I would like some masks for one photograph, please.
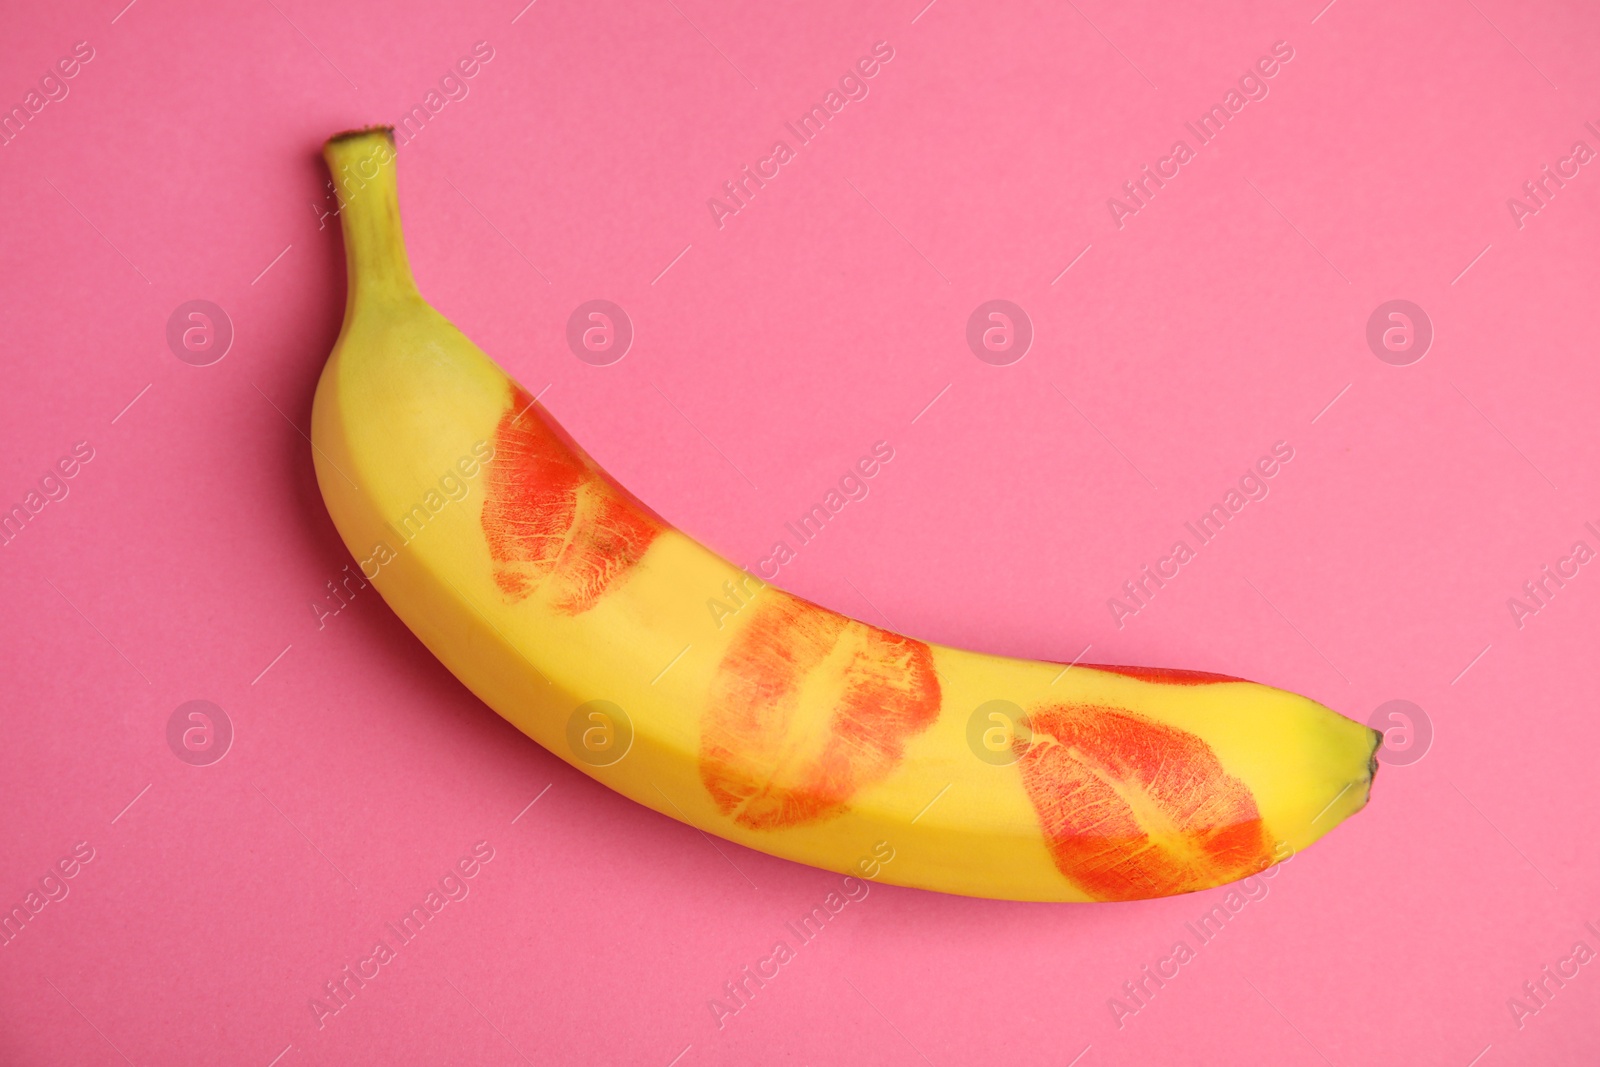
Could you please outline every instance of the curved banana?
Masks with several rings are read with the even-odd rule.
[[[312,437],[318,483],[343,540],[391,607],[461,682],[528,736],[603,784],[656,811],[752,848],[834,871],[952,893],[1025,900],[1116,901],[1193,891],[1248,876],[1306,846],[1367,803],[1380,734],[1297,695],[1220,675],[1023,661],[932,645],[864,624],[771,587],[675,530],[610,479],[527,393],[418,295],[402,243],[391,130],[379,127],[333,137],[324,152],[339,190],[349,278],[346,318],[315,395]]]

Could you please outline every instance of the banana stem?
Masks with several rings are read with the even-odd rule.
[[[396,151],[391,127],[374,127],[335,135],[325,144],[324,155],[338,195],[347,267],[347,310],[353,310],[358,301],[378,297],[405,297],[418,295],[406,253],[400,221],[396,175]]]

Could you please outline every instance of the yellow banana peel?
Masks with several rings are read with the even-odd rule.
[[[317,481],[339,533],[385,601],[456,677],[519,730],[594,779],[657,812],[757,850],[834,871],[945,892],[1019,900],[1094,901],[1135,899],[1204,889],[1252,874],[1310,844],[1367,803],[1381,735],[1302,696],[1237,679],[1198,673],[1025,661],[924,643],[846,617],[764,583],[667,524],[604,473],[521,386],[420,297],[401,238],[392,132],[377,127],[332,138],[324,152],[339,191],[348,269],[347,316],[316,391],[312,435]]]

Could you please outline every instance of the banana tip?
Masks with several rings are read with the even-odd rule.
[[[373,125],[340,132],[328,138],[324,145],[332,145],[340,142],[370,135],[376,133],[380,133],[393,144],[393,127],[389,125]]]
[[[1368,790],[1370,795],[1371,784],[1375,780],[1379,765],[1379,753],[1383,746],[1385,738],[1383,731],[1370,728],[1373,738],[1373,745],[1369,754],[1368,769]]]

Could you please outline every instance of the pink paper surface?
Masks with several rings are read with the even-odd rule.
[[[1593,1064],[1600,1034],[1600,967],[1573,945],[1600,950],[1596,770],[1600,564],[1575,561],[1576,541],[1600,551],[1594,316],[1600,226],[1600,143],[1600,17],[1580,3],[1319,1],[1208,4],[738,3],[182,3],[70,2],[13,9],[0,42],[0,105],[23,107],[0,150],[7,387],[0,402],[0,505],[21,504],[75,447],[92,455],[0,549],[4,600],[3,907],[61,890],[0,947],[0,1062],[7,1064],[1320,1064]],[[399,153],[412,262],[426,296],[543,400],[606,467],[671,521],[748,567],[878,439],[896,458],[776,580],[798,594],[922,638],[1033,657],[1176,666],[1238,674],[1305,693],[1363,721],[1393,699],[1420,707],[1408,760],[1382,770],[1370,808],[1292,862],[1203,946],[1189,929],[1224,893],[1098,907],[990,902],[875,885],[732,1015],[712,1007],[840,878],[709,839],[609,792],[516,733],[439,666],[370,589],[319,622],[327,584],[351,562],[320,503],[306,435],[314,384],[342,317],[343,259],[318,148],[333,131],[400,118],[420,104],[429,120]],[[1294,459],[1136,614],[1109,603],[1279,441]],[[620,363],[585,364],[564,340],[573,309],[599,297],[625,308],[636,337]],[[1021,306],[1035,335],[1022,360],[994,366],[967,346],[968,316],[994,298]],[[193,299],[223,308],[235,337],[221,361],[196,367],[168,347],[168,318]],[[219,706],[234,734],[225,759],[200,767],[175,757],[168,720],[193,699]],[[475,846],[493,857],[411,943],[387,931]],[[1418,354],[1368,346],[1368,318],[1397,298],[1420,306],[1434,337]],[[892,52],[809,144],[788,130],[877,45]],[[740,207],[723,189],[783,140],[795,155]],[[1124,992],[1182,939],[1195,957],[1142,1003]],[[340,1003],[325,990],[383,939],[395,957]],[[493,54],[469,79],[443,82],[479,41]],[[1188,128],[1216,104],[1229,121],[1207,144]]]

